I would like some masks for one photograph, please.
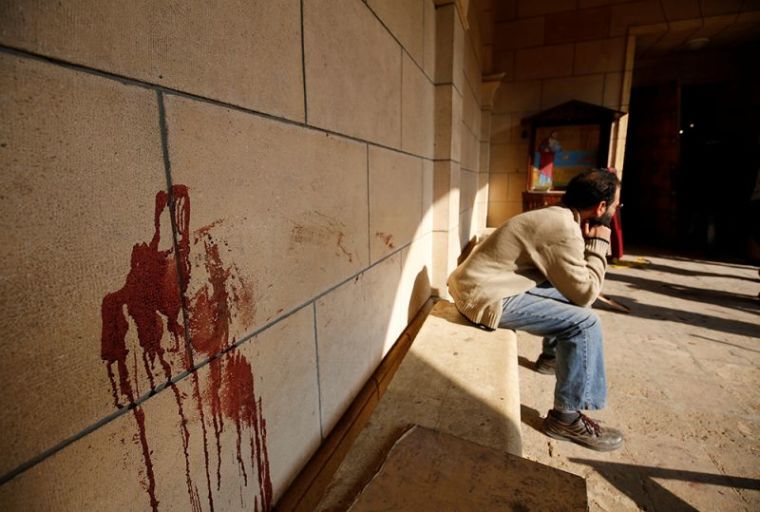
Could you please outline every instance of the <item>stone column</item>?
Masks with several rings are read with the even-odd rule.
[[[456,267],[457,259],[462,247],[459,237],[460,160],[461,154],[462,93],[464,85],[463,69],[464,29],[455,3],[439,6],[436,10],[435,127],[434,148],[433,259],[432,284],[433,292],[444,298],[448,297],[446,282],[449,273]]]
[[[481,84],[481,111],[480,152],[478,180],[478,189],[476,202],[478,219],[477,223],[479,231],[486,229],[486,224],[488,205],[488,188],[489,178],[490,156],[491,116],[495,94],[500,85],[505,73],[500,73],[483,77]]]
[[[611,145],[610,158],[609,164],[617,170],[618,177],[622,180],[623,174],[623,170],[629,115],[624,115],[613,125],[612,134],[614,138]],[[633,70],[635,57],[636,35],[629,35],[626,42],[626,53],[620,104],[619,109],[624,112],[629,113],[630,98],[633,76]]]

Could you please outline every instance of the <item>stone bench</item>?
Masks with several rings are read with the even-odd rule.
[[[345,510],[379,467],[391,446],[410,425],[419,425],[500,451],[521,456],[520,408],[516,338],[514,332],[501,329],[491,332],[480,329],[467,322],[450,302],[438,301],[425,321],[373,412],[332,479],[317,510]]]

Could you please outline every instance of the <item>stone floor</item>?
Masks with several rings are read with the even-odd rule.
[[[757,267],[692,259],[649,252],[627,253],[620,266],[609,269],[604,294],[632,308],[628,315],[597,307],[604,326],[609,395],[608,408],[591,415],[626,432],[626,444],[619,452],[599,453],[546,437],[537,430],[552,401],[554,378],[533,372],[530,364],[540,352],[540,339],[518,332],[524,457],[586,477],[591,511],[760,510],[760,284]]]

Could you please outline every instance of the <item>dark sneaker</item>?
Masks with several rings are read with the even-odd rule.
[[[535,370],[539,373],[547,375],[554,375],[556,368],[556,358],[554,357],[548,356],[542,353],[538,358],[535,363]]]
[[[570,441],[591,449],[599,451],[612,451],[622,446],[623,442],[623,434],[618,430],[611,428],[603,427],[590,418],[582,414],[572,423],[568,424],[562,422],[549,413],[543,423],[543,430],[550,437],[561,440]]]

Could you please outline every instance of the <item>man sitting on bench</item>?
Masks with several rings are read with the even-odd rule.
[[[609,223],[620,202],[620,182],[613,172],[590,170],[579,174],[569,183],[561,205],[526,212],[511,218],[474,249],[471,255],[448,277],[448,288],[458,310],[473,323],[488,329],[499,327],[525,331],[543,337],[543,351],[536,364],[541,373],[556,373],[554,404],[543,423],[544,432],[554,438],[571,441],[595,450],[607,451],[619,448],[623,442],[622,433],[615,429],[603,427],[583,414],[583,410],[603,409],[606,399],[606,384],[600,319],[589,307],[600,293],[607,265],[606,256],[610,238]]]

